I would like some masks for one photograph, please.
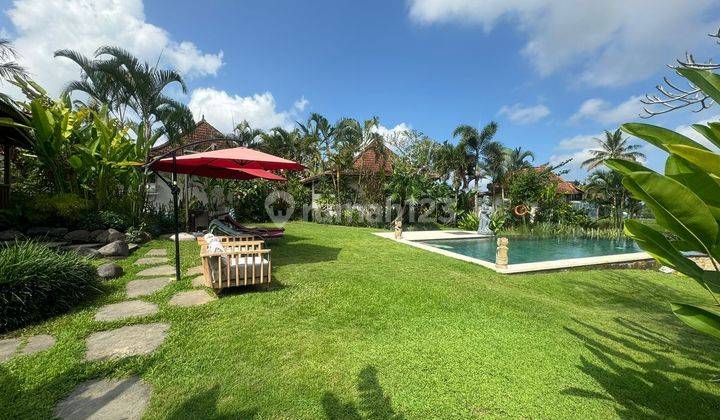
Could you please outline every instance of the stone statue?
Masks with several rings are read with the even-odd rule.
[[[502,237],[497,239],[496,262],[496,268],[507,268],[509,260],[508,252],[509,248],[508,246],[509,242],[508,238]]]
[[[493,234],[489,227],[490,223],[490,216],[492,209],[489,197],[485,196],[482,199],[478,214],[479,223],[478,227],[477,234],[481,235],[492,236]]]
[[[395,239],[401,239],[402,237],[402,219],[398,218],[394,221],[394,233]]]

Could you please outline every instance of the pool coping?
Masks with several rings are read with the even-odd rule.
[[[470,231],[417,231],[413,232],[403,232],[403,238],[395,240],[393,232],[377,232],[373,234],[378,236],[421,249],[482,266],[499,273],[508,274],[555,270],[611,264],[643,261],[654,259],[651,255],[646,252],[631,253],[557,260],[515,264],[510,264],[505,268],[496,267],[495,263],[467,256],[418,242],[422,240],[449,239],[466,239],[487,237]],[[512,241],[509,248],[512,253]]]

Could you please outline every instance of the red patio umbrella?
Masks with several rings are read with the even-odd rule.
[[[245,179],[260,178],[279,181],[284,181],[286,178],[268,171],[273,170],[304,170],[304,166],[298,163],[266,153],[243,147],[230,148],[177,156],[177,152],[186,147],[217,140],[213,139],[182,146],[165,154],[146,164],[146,168],[156,173],[170,188],[173,194],[175,223],[175,248],[176,276],[179,281],[180,273],[178,201],[177,173],[215,178],[238,179]],[[172,183],[166,180],[157,172],[172,172]]]

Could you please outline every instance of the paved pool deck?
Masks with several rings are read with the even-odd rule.
[[[503,274],[511,274],[531,272],[559,270],[563,269],[635,262],[653,260],[652,256],[645,252],[568,259],[516,264],[510,264],[505,268],[496,267],[495,263],[467,256],[425,244],[419,241],[447,239],[469,239],[486,237],[471,231],[453,230],[440,230],[438,231],[413,231],[403,232],[402,239],[395,239],[394,232],[376,232],[375,235],[421,249],[482,266]],[[509,253],[512,254],[512,239],[509,244]]]

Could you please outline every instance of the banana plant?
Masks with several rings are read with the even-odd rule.
[[[687,325],[699,331],[720,339],[720,300],[717,295],[720,291],[720,168],[720,155],[686,136],[668,129],[644,123],[629,123],[620,127],[624,132],[644,140],[668,153],[664,173],[654,171],[637,162],[615,159],[607,160],[606,165],[623,176],[622,183],[634,198],[641,200],[652,210],[658,225],[666,231],[661,231],[638,220],[626,220],[624,228],[626,235],[634,239],[641,248],[653,256],[659,263],[674,269],[695,281],[708,292],[712,303],[702,304],[687,302],[673,302],[670,306],[674,314]],[[681,69],[680,74],[712,98],[720,99],[720,76],[707,70]],[[710,142],[720,148],[720,123],[710,123],[706,125],[694,124],[693,128]],[[715,270],[705,270],[688,257],[688,252],[697,252],[709,257]]]

